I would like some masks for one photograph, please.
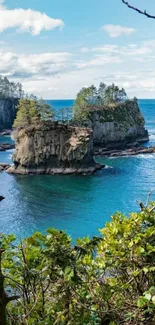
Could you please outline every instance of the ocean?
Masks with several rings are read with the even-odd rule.
[[[127,214],[131,211],[136,211],[139,209],[137,201],[141,201],[146,202],[149,191],[153,191],[151,199],[155,201],[155,154],[148,154],[131,157],[111,158],[99,158],[98,161],[108,166],[106,168],[94,175],[88,176],[51,176],[47,175],[35,176],[9,175],[5,173],[0,173],[0,195],[4,196],[5,200],[0,203],[0,231],[6,233],[15,233],[18,240],[26,236],[30,236],[34,231],[45,231],[47,228],[52,227],[64,230],[74,239],[85,236],[92,236],[98,234],[98,229],[103,227],[110,217],[116,211],[120,211]],[[150,141],[147,145],[155,145],[155,100],[139,100],[139,104],[145,118],[147,127],[150,135]],[[71,108],[73,104],[73,100],[56,100],[52,101],[48,101],[56,110],[60,108],[67,107]],[[11,162],[12,149],[6,152],[0,152],[0,162]],[[7,142],[10,138],[6,138]]]

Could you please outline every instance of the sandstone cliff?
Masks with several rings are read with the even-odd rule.
[[[124,103],[118,103],[105,106],[98,106],[89,108],[89,121],[86,125],[93,129],[93,137],[95,145],[100,145],[103,147],[112,147],[123,146],[128,143],[133,141],[142,142],[148,141],[148,133],[145,127],[145,122],[144,118],[136,101],[127,101]]]
[[[15,118],[16,114],[16,108],[18,101],[18,99],[0,99],[0,130],[12,128],[13,122]]]
[[[96,163],[93,158],[93,141],[92,130],[87,128],[82,128],[65,125],[61,125],[56,122],[45,121],[37,125],[32,125],[18,130],[16,136],[16,146],[13,158],[14,167],[12,167],[8,170],[10,173],[29,174],[44,174],[42,173],[51,174],[80,174],[84,173],[86,174],[93,173],[98,169],[102,169],[102,166]]]

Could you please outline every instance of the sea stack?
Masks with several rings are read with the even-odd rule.
[[[92,128],[93,132],[93,140],[95,146],[99,146],[103,148],[114,148],[125,147],[130,143],[136,142],[139,143],[147,142],[149,139],[148,132],[145,128],[145,120],[141,112],[136,100],[128,100],[122,103],[120,102],[106,105],[98,106],[93,105],[89,107],[89,119],[86,124],[88,127]]]
[[[16,141],[15,152],[13,156],[13,161],[14,165],[8,169],[8,173],[23,174],[92,174],[104,167],[101,165],[96,163],[93,157],[93,133],[91,129],[59,124],[57,122],[45,121],[38,124],[34,124],[16,130]]]

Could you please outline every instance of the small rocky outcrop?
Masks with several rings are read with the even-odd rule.
[[[101,147],[105,147],[108,149],[114,148],[125,147],[129,143],[136,141],[139,143],[145,142],[149,140],[148,132],[145,128],[145,121],[143,116],[138,105],[137,101],[133,100],[128,100],[128,101],[121,103],[110,104],[102,106],[95,106],[89,107],[89,121],[86,125],[93,129],[93,135],[94,145],[97,145]]]
[[[5,171],[9,168],[10,168],[10,165],[6,163],[0,163],[0,172]]]
[[[2,151],[11,150],[9,149],[14,149],[15,148],[15,144],[6,143],[2,143],[2,145],[0,142],[0,153]]]
[[[8,169],[8,173],[29,174],[91,174],[104,167],[95,162],[93,158],[93,137],[92,130],[88,128],[83,128],[66,125],[61,125],[56,122],[47,121],[36,125],[28,126],[16,131],[16,141],[15,152],[13,156],[13,160],[14,166]]]
[[[106,150],[106,148],[101,148],[97,150],[96,149],[94,153],[96,156],[100,156],[105,157],[103,156],[110,157],[120,157],[131,156],[135,156],[141,154],[155,154],[155,147],[142,147],[138,146],[140,147],[135,147],[118,150],[119,149]]]
[[[10,99],[5,98],[7,99],[0,99],[0,130],[12,128],[13,122],[16,116],[17,109],[16,108],[16,107],[18,103],[18,99],[14,98]]]
[[[11,135],[12,130],[10,129],[4,129],[4,130],[0,132],[0,138],[2,136]]]

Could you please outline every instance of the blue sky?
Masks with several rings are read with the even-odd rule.
[[[26,91],[30,92],[42,97],[51,99],[68,98],[74,98],[81,87],[93,84],[97,85],[102,81],[108,84],[114,82],[120,86],[125,87],[130,97],[136,96],[140,98],[155,98],[155,20],[148,19],[130,10],[123,4],[121,0],[45,0],[0,0],[0,74],[8,76],[10,79],[22,82]],[[155,0],[127,0],[132,4],[151,13],[155,13]]]

